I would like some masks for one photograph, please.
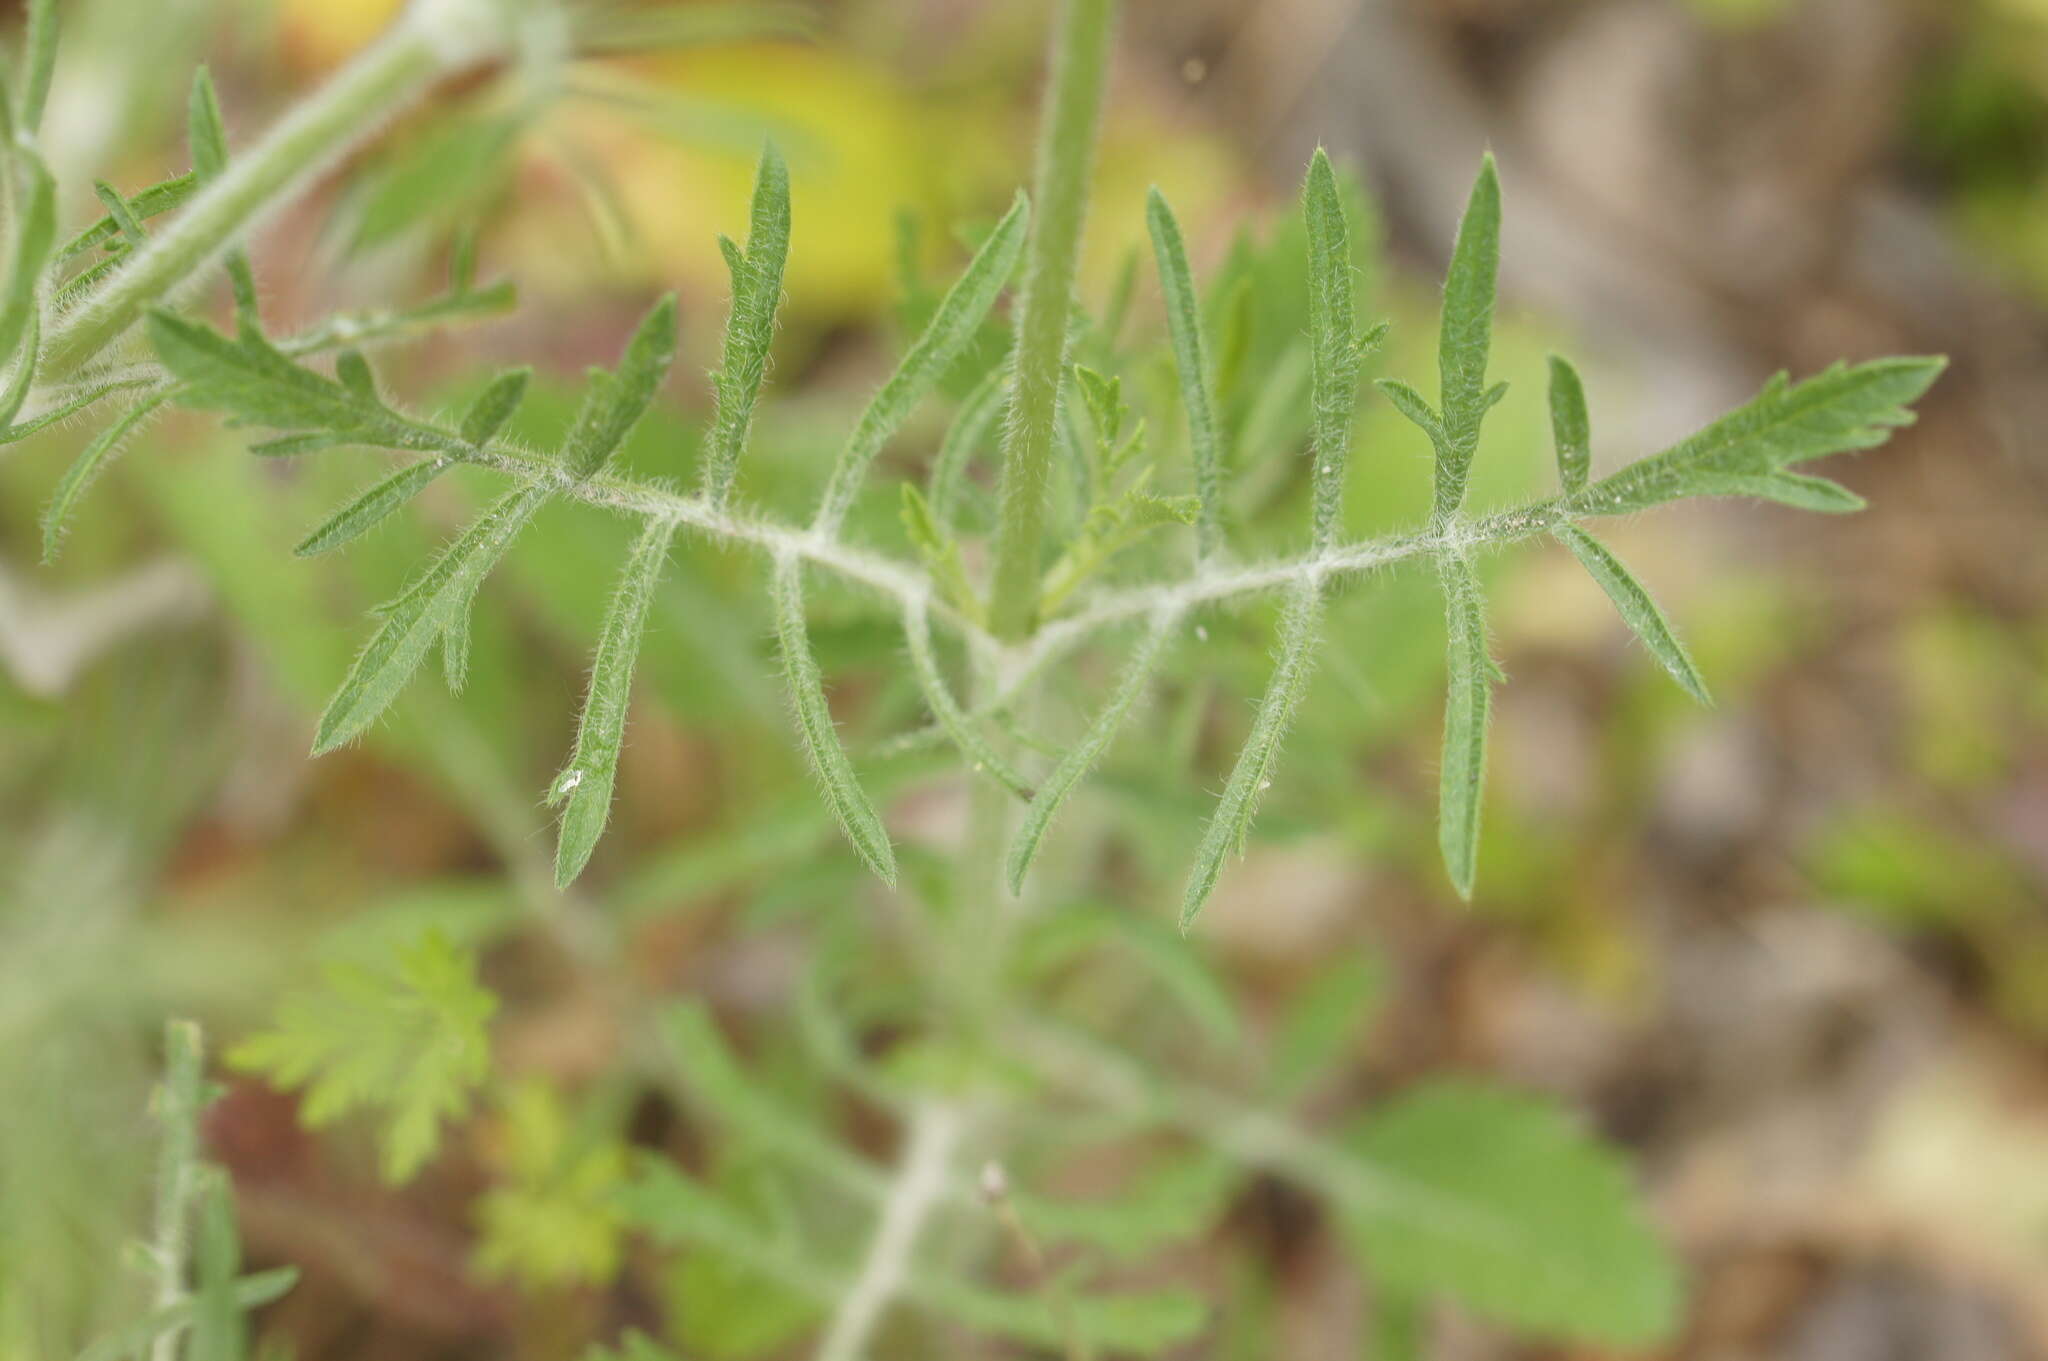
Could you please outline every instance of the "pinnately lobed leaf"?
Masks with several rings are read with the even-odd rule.
[[[1335,176],[1326,153],[1319,147],[1311,162],[1304,189],[1303,208],[1308,237],[1313,481],[1313,547],[1318,552],[1331,545],[1340,527],[1345,473],[1349,450],[1359,361],[1350,240]]]
[[[860,416],[839,456],[814,521],[814,530],[829,537],[837,533],[877,452],[969,344],[1014,271],[1026,239],[1030,215],[1027,200],[1021,192],[938,307],[927,326]]]
[[[491,507],[388,607],[376,632],[363,649],[319,721],[313,754],[321,755],[359,736],[394,700],[436,639],[465,611],[476,588],[550,493],[544,486],[527,486],[509,493]]]
[[[1483,594],[1469,560],[1447,551],[1437,557],[1437,568],[1446,605],[1448,690],[1444,726],[1440,782],[1440,847],[1452,881],[1461,897],[1470,899],[1475,881],[1492,680],[1497,672],[1488,650]]]
[[[375,966],[346,961],[327,965],[318,987],[293,992],[282,1003],[274,1029],[246,1039],[227,1056],[232,1067],[263,1074],[281,1089],[305,1088],[300,1119],[317,1128],[361,1108],[380,1109],[385,1118],[380,1140],[382,1173],[394,1184],[409,1179],[436,1150],[441,1122],[467,1111],[472,1092],[490,1072],[488,1024],[498,1000],[478,982],[476,955],[433,930]]]
[[[743,253],[729,241],[720,239],[732,274],[733,297],[720,370],[715,380],[716,412],[705,450],[703,488],[707,501],[720,507],[728,497],[751,426],[755,406],[765,377],[789,244],[791,217],[788,171],[779,152],[771,143],[763,148],[754,188],[747,245]]]
[[[1386,1179],[1390,1195],[1354,1206],[1342,1218],[1348,1238],[1374,1280],[1416,1298],[1445,1293],[1485,1317],[1522,1331],[1622,1348],[1644,1346],[1667,1336],[1678,1317],[1681,1291],[1677,1270],[1646,1218],[1618,1153],[1576,1127],[1564,1112],[1531,1097],[1460,1081],[1444,1081],[1403,1092],[1366,1117],[1349,1136],[1350,1151],[1375,1175]]]
[[[549,790],[548,803],[564,804],[556,860],[557,887],[565,888],[581,873],[607,823],[630,699],[633,671],[646,625],[648,610],[665,565],[676,524],[669,519],[650,520],[631,550],[606,615],[594,655],[587,695],[571,759]]]
[[[1217,808],[1205,830],[1184,893],[1179,923],[1183,932],[1191,926],[1216,886],[1226,856],[1235,848],[1241,848],[1281,744],[1309,681],[1319,643],[1323,601],[1319,582],[1305,580],[1289,595],[1280,624],[1277,661],[1247,740],[1238,757]]]
[[[1012,893],[1019,893],[1047,830],[1069,796],[1109,746],[1128,713],[1144,690],[1180,616],[1173,611],[1161,611],[1153,616],[1120,677],[1113,696],[1077,742],[1068,749],[1032,799],[1011,846],[1007,861],[1007,877]]]
[[[1186,416],[1200,513],[1197,523],[1198,546],[1203,557],[1214,557],[1223,548],[1223,466],[1222,441],[1214,409],[1213,385],[1206,363],[1200,307],[1179,224],[1165,197],[1155,185],[1147,196],[1147,220],[1167,311],[1168,327]]]
[[[1561,525],[1553,531],[1610,598],[1622,618],[1679,686],[1703,706],[1712,702],[1703,678],[1668,621],[1647,591],[1610,550],[1575,525]]]
[[[921,597],[904,607],[904,630],[913,669],[932,714],[963,757],[976,772],[988,774],[1018,798],[1029,800],[1034,792],[1028,781],[980,735],[971,718],[960,709],[940,668],[932,644],[928,606]],[[906,494],[915,490],[905,483]]]
[[[1795,385],[1782,374],[1772,379],[1756,399],[1663,452],[1631,464],[1565,500],[1566,509],[1579,516],[1628,513],[1690,495],[1759,496],[1838,511],[1853,509],[1855,498],[1843,489],[1785,471],[1793,464],[1840,452],[1875,447],[1915,419],[1910,408],[1943,372],[1947,360],[1937,357],[1902,357],[1834,367]]]
[[[406,420],[339,381],[328,379],[298,364],[253,333],[231,340],[203,325],[159,310],[148,315],[149,335],[161,359],[181,384],[175,398],[183,405],[222,410],[241,421],[286,430],[311,431],[312,448],[359,440],[392,448],[431,452],[446,443],[433,432]]]
[[[1484,160],[1461,224],[1446,280],[1440,338],[1441,412],[1442,438],[1438,445],[1433,520],[1440,525],[1462,505],[1469,470],[1486,412],[1497,398],[1485,384],[1490,355],[1500,250],[1501,196],[1495,164],[1490,154]]]
[[[779,645],[788,687],[803,742],[835,817],[861,860],[884,881],[893,885],[897,876],[894,856],[886,828],[861,786],[841,741],[823,689],[822,675],[810,649],[801,584],[802,560],[792,555],[778,555],[774,568],[773,591]]]

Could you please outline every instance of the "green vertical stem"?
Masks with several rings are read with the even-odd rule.
[[[205,1102],[203,1090],[203,1046],[198,1025],[188,1021],[171,1021],[166,1028],[166,1071],[156,1096],[156,1115],[163,1128],[155,1196],[155,1228],[150,1251],[156,1276],[155,1302],[159,1309],[174,1307],[185,1300],[192,1200],[197,1189],[199,1118]],[[150,1346],[149,1361],[176,1361],[178,1332],[168,1329]]]
[[[999,636],[1014,639],[1027,635],[1036,623],[1048,476],[1058,435],[1060,389],[1066,366],[1069,317],[1116,4],[1114,0],[1065,0],[1054,41],[1049,98],[1039,146],[1034,196],[1035,217],[1015,345],[1013,399],[1004,443],[990,615],[991,628]]]

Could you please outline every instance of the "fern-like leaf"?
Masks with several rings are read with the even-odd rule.
[[[382,1172],[392,1183],[408,1180],[436,1150],[443,1121],[462,1116],[489,1069],[488,1024],[498,1000],[477,982],[475,957],[436,930],[405,947],[381,967],[335,962],[324,971],[320,987],[289,995],[280,1008],[275,1028],[244,1041],[228,1057],[234,1067],[261,1074],[281,1088],[306,1090],[300,1116],[309,1126],[322,1126],[360,1109],[379,1110],[385,1118],[380,1136]]]
[[[433,643],[466,612],[473,593],[549,495],[546,487],[528,486],[508,494],[490,508],[386,609],[379,628],[366,645],[319,720],[313,754],[323,754],[359,736],[395,699]]]
[[[1947,360],[1937,357],[1902,357],[1834,367],[1795,385],[1783,374],[1772,379],[1756,399],[1660,454],[1636,462],[1566,499],[1565,508],[1577,514],[1621,514],[1692,495],[1725,496],[1757,495],[1825,502],[1827,509],[1847,509],[1841,488],[1825,493],[1810,484],[1818,479],[1785,482],[1791,465],[1839,452],[1877,447],[1915,419],[1910,408],[1942,373]]]

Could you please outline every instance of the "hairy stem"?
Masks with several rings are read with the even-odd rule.
[[[904,1154],[859,1273],[840,1299],[815,1356],[817,1361],[860,1361],[877,1323],[908,1280],[914,1248],[930,1215],[947,1197],[951,1165],[965,1130],[964,1114],[948,1104],[921,1105],[912,1118]]]
[[[185,1301],[192,1200],[197,1187],[198,1123],[202,1103],[203,1053],[199,1028],[190,1021],[171,1021],[166,1028],[166,1072],[157,1094],[158,1114],[163,1130],[155,1192],[155,1225],[150,1249],[151,1265],[156,1278],[154,1301],[158,1308],[171,1308]],[[150,1361],[176,1361],[179,1334],[169,1329],[151,1346]]]
[[[357,57],[190,201],[169,228],[157,234],[75,310],[51,327],[45,355],[46,372],[61,379],[85,366],[128,330],[150,306],[171,296],[300,186],[425,93],[440,76],[487,58],[498,46],[507,23],[500,0],[417,0],[385,37]]]
[[[1057,437],[1060,391],[1066,364],[1069,319],[1116,0],[1066,0],[1055,40],[1047,114],[1039,146],[1034,195],[1035,214],[1015,345],[1013,397],[1003,451],[990,616],[992,629],[998,637],[1017,639],[1031,632],[1037,614],[1047,478]]]

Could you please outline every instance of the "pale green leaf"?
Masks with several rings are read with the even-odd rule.
[[[1477,448],[1484,416],[1497,397],[1489,393],[1487,385],[1500,249],[1501,199],[1496,167],[1490,154],[1485,157],[1461,224],[1446,280],[1439,352],[1443,440],[1438,445],[1433,519],[1441,524],[1457,511],[1463,500],[1471,462]]]
[[[650,520],[630,552],[601,629],[571,760],[549,788],[549,804],[564,803],[556,861],[556,881],[564,889],[581,873],[606,825],[629,705],[633,670],[646,625],[648,609],[665,566],[675,526],[671,520]]]
[[[198,1221],[193,1235],[196,1283],[192,1298],[195,1313],[189,1357],[206,1361],[243,1361],[247,1354],[247,1327],[244,1307],[236,1290],[243,1263],[231,1187],[223,1170],[208,1167],[198,1179]]]
[[[583,1354],[582,1361],[685,1361],[639,1329],[628,1329],[621,1337],[616,1347],[593,1346]]]
[[[464,412],[458,427],[463,443],[478,448],[484,447],[495,437],[515,412],[526,394],[532,374],[531,369],[523,367],[505,372],[494,379],[481,391]]]
[[[71,516],[80,498],[118,452],[123,441],[159,409],[170,396],[169,392],[159,392],[138,403],[93,438],[71,464],[61,479],[41,520],[43,560],[47,563],[55,560]]]
[[[1702,480],[1699,494],[1726,497],[1752,497],[1798,509],[1827,514],[1844,514],[1860,512],[1869,504],[1860,496],[1830,479],[1781,471],[1763,475],[1714,477]]]
[[[1035,1295],[1006,1294],[962,1282],[934,1277],[911,1283],[909,1292],[916,1301],[979,1332],[993,1334],[1035,1347],[1058,1349],[1069,1346],[1077,1332],[1085,1344],[1116,1354],[1157,1356],[1195,1338],[1208,1321],[1208,1310],[1199,1295],[1182,1287],[1124,1291],[1084,1290],[1062,1281]],[[1046,1296],[1054,1292],[1066,1296],[1064,1309]]]
[[[1204,557],[1212,557],[1223,548],[1222,502],[1224,461],[1221,436],[1215,414],[1211,377],[1206,367],[1200,309],[1180,227],[1165,197],[1155,186],[1148,195],[1148,225],[1167,308],[1168,328],[1176,363],[1194,465],[1196,490],[1201,509],[1197,524],[1199,549]]]
[[[997,365],[978,382],[961,404],[945,434],[930,469],[927,498],[935,524],[948,529],[956,523],[956,507],[966,479],[966,469],[1003,412],[1007,398],[1007,365]]]
[[[1561,486],[1569,496],[1585,489],[1590,476],[1591,456],[1590,422],[1583,384],[1575,368],[1564,358],[1552,354],[1549,360],[1550,376],[1549,400],[1554,442]]]
[[[743,257],[726,242],[721,245],[734,275],[734,293],[716,386],[716,415],[705,446],[703,480],[704,495],[715,506],[725,503],[747,440],[772,345],[776,312],[780,304],[791,222],[788,171],[780,154],[772,144],[763,148],[754,188],[748,241]]]
[[[1274,1031],[1268,1068],[1271,1089],[1280,1100],[1289,1100],[1342,1064],[1348,1050],[1384,1009],[1390,990],[1387,964],[1378,954],[1343,953],[1321,964],[1313,975],[1290,991]]]
[[[357,737],[396,698],[432,644],[466,607],[474,592],[548,495],[547,488],[529,485],[507,495],[489,509],[385,610],[380,626],[358,657],[320,719],[313,754],[322,754]]]
[[[1645,589],[1610,550],[1575,525],[1558,526],[1552,533],[1568,548],[1608,596],[1627,625],[1678,684],[1701,705],[1712,704],[1703,679],[1666,618]]]
[[[839,455],[813,524],[816,531],[829,536],[837,533],[877,452],[973,339],[1014,271],[1027,235],[1030,209],[1021,193],[938,306],[926,328],[861,414]]]
[[[1674,1263],[1650,1226],[1620,1154],[1581,1131],[1560,1111],[1537,1099],[1461,1082],[1443,1082],[1405,1093],[1359,1124],[1348,1146],[1372,1171],[1393,1180],[1402,1194],[1352,1207],[1344,1218],[1347,1232],[1371,1278],[1407,1295],[1448,1295],[1479,1314],[1520,1331],[1635,1349],[1664,1340],[1678,1322],[1680,1287]]]
[[[131,212],[143,221],[181,206],[201,184],[197,172],[187,172],[147,187],[126,200]],[[104,216],[56,249],[55,260],[68,260],[97,246],[112,244],[109,249],[117,248],[120,229],[111,216]]]
[[[23,55],[24,75],[20,106],[17,119],[20,130],[31,136],[38,132],[50,89],[58,40],[58,26],[56,18],[56,0],[29,0],[27,8],[27,33]]]
[[[1189,1153],[1160,1156],[1116,1192],[1082,1198],[1054,1198],[1019,1189],[1010,1192],[1022,1220],[1041,1239],[1086,1245],[1119,1260],[1132,1261],[1200,1239],[1228,1209],[1230,1195],[1240,1175],[1228,1159],[1206,1149]]]
[[[858,780],[840,738],[824,692],[822,675],[811,652],[803,602],[800,559],[787,555],[776,562],[773,583],[778,638],[787,683],[803,742],[836,819],[861,860],[885,882],[895,883],[895,859],[886,829]]]
[[[307,535],[293,550],[297,556],[314,556],[347,544],[378,525],[422,490],[450,465],[434,458],[409,464],[371,486]]]
[[[148,315],[149,334],[161,359],[182,385],[175,397],[182,404],[225,411],[239,421],[281,429],[311,431],[310,440],[332,443],[355,442],[423,452],[438,452],[450,443],[441,433],[407,420],[341,382],[321,376],[299,364],[253,333],[231,340],[202,325],[160,310]],[[274,444],[270,452],[301,451],[292,444]]]
[[[1436,559],[1446,606],[1448,691],[1445,714],[1440,779],[1439,841],[1450,878],[1461,897],[1470,899],[1475,881],[1492,680],[1497,670],[1488,650],[1483,594],[1470,562],[1447,552]]]
[[[1433,444],[1440,445],[1443,439],[1443,430],[1440,418],[1425,397],[1408,384],[1392,379],[1379,379],[1375,385],[1390,401],[1400,413],[1429,436]]]
[[[144,239],[142,227],[119,192],[104,181],[95,181],[94,188],[95,195],[108,209],[109,215],[115,222],[123,238],[131,247],[142,243]]]
[[[181,1333],[193,1325],[199,1301],[189,1298],[153,1310],[142,1318],[102,1338],[78,1353],[77,1361],[123,1361],[144,1352],[160,1337]],[[282,1267],[248,1275],[234,1282],[233,1297],[236,1307],[244,1311],[257,1309],[282,1297],[296,1284],[300,1273],[297,1267]]]
[[[203,65],[196,71],[188,100],[188,136],[195,186],[217,179],[226,170],[229,154],[224,123],[216,91],[208,69]],[[253,325],[256,311],[256,288],[253,274],[245,251],[238,245],[227,252],[225,261],[239,314],[247,324]]]
[[[593,372],[582,409],[565,442],[563,460],[576,478],[587,479],[603,469],[645,413],[673,361],[677,342],[677,308],[673,293],[662,297],[644,318],[629,341],[615,374]]]
[[[451,695],[461,695],[465,690],[471,653],[474,594],[465,594],[449,616],[439,635],[445,682]]]
[[[54,180],[40,158],[26,148],[13,148],[13,160],[22,177],[12,203],[12,252],[4,295],[0,295],[0,365],[18,364],[17,372],[33,367],[35,346],[23,344],[37,318],[37,284],[54,244],[56,217]]]
[[[1302,200],[1308,240],[1313,482],[1313,546],[1318,552],[1332,544],[1341,527],[1344,480],[1350,445],[1360,355],[1357,342],[1351,246],[1341,198],[1328,156],[1318,147],[1308,172]]]
[[[625,1147],[584,1119],[576,1120],[564,1095],[540,1078],[520,1078],[506,1085],[493,1122],[491,1184],[473,1203],[478,1239],[473,1261],[484,1277],[515,1282],[531,1290],[610,1283],[621,1266],[624,1216],[614,1200],[628,1173]]]
[[[1013,893],[1019,893],[1047,829],[1070,795],[1105,752],[1137,699],[1144,693],[1164,647],[1172,635],[1178,616],[1162,612],[1153,617],[1120,677],[1111,698],[1077,742],[1071,745],[1034,795],[1009,849],[1006,874]]]
[[[375,403],[379,402],[374,376],[367,360],[360,350],[343,350],[336,356],[335,367],[337,380],[354,395],[368,402]]]
[[[1277,661],[1248,737],[1200,843],[1184,893],[1179,922],[1183,931],[1191,926],[1214,889],[1227,855],[1242,847],[1262,793],[1267,789],[1277,755],[1313,671],[1324,602],[1318,583],[1304,582],[1291,592],[1281,618]]]
[[[489,1073],[488,1025],[498,1000],[478,983],[476,957],[435,929],[378,966],[338,961],[324,969],[319,986],[290,993],[280,1006],[275,1027],[243,1042],[228,1057],[234,1067],[261,1074],[281,1089],[304,1090],[301,1119],[318,1128],[362,1109],[381,1114],[381,1168],[393,1183],[408,1180],[436,1150],[443,1122],[466,1114],[472,1093]]]
[[[676,1063],[690,1092],[756,1150],[775,1152],[822,1174],[844,1189],[867,1197],[884,1185],[880,1173],[845,1146],[785,1106],[779,1098],[752,1080],[726,1043],[710,1013],[700,1000],[677,1003],[663,1013],[661,1029],[666,1055]]]
[[[1031,799],[1033,791],[1029,782],[985,740],[970,717],[961,710],[940,668],[933,648],[928,610],[921,600],[905,606],[903,626],[914,673],[933,716],[974,772],[987,774],[1020,799]],[[906,492],[915,490],[906,483]]]
[[[229,157],[224,121],[209,69],[203,65],[195,72],[192,89],[188,99],[188,140],[194,179],[199,183],[210,181],[225,171]]]
[[[41,324],[39,315],[31,314],[28,320],[26,331],[12,370],[0,388],[0,429],[6,430],[10,438],[19,439],[34,429],[41,428],[43,421],[30,421],[16,427],[13,423],[23,406],[36,377],[40,352]]]
[[[1632,464],[1567,499],[1567,510],[1579,514],[1617,514],[1646,508],[1689,495],[1759,494],[1756,479],[1770,479],[1791,465],[1839,452],[1877,447],[1915,419],[1909,406],[1926,392],[1947,365],[1944,358],[1902,356],[1853,366],[1839,365],[1796,385],[1782,375],[1771,380],[1756,399],[1664,452]]]

